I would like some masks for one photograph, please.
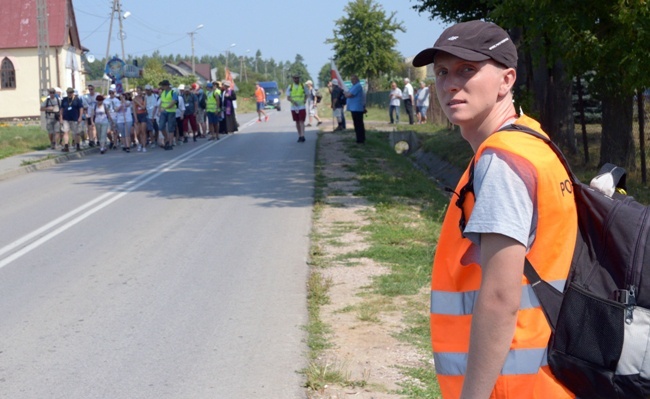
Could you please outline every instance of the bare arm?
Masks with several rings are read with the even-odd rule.
[[[482,276],[481,288],[476,304],[472,321],[467,373],[460,399],[488,399],[504,363],[514,335],[516,320],[520,302],[524,260],[526,248],[516,240],[499,234],[481,234],[481,254]]]

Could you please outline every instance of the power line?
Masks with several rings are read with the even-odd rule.
[[[80,13],[88,15],[93,17],[100,18],[107,18],[107,16],[105,15],[103,16],[90,13],[81,9],[77,7],[75,7],[75,12],[80,12]]]
[[[177,34],[175,33],[171,33],[163,31],[158,30],[146,24],[144,21],[133,15],[131,15],[131,18],[138,23],[148,29],[154,32],[171,36],[177,36]]]
[[[84,41],[90,37],[95,33],[104,25],[111,19],[109,18],[108,18],[102,22],[98,27],[86,36],[81,40],[82,42]]]
[[[185,40],[185,37],[181,37],[180,39],[173,41],[163,45],[159,45],[156,47],[151,49],[134,52],[130,52],[130,54],[138,54],[147,53],[153,51],[154,51],[163,47],[167,47],[168,46],[176,43],[180,41]]]

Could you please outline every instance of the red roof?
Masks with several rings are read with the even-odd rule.
[[[0,0],[0,26],[2,26],[2,33],[0,37],[0,49],[19,48],[33,48],[38,47],[38,31],[37,8],[36,0]],[[81,48],[74,12],[71,0],[47,0],[49,39],[49,45],[53,47],[61,47],[68,42],[67,38],[69,34],[72,38],[72,45],[77,48]],[[66,22],[69,14],[69,29],[67,29]]]

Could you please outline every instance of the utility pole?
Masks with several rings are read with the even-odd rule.
[[[125,63],[126,62],[124,46],[124,42],[125,34],[123,31],[123,24],[122,22],[124,18],[122,14],[121,4],[121,0],[115,0],[117,4],[117,8],[119,23],[119,34],[121,45],[122,55],[122,59]],[[124,77],[124,86],[128,92],[128,79]]]
[[[113,25],[114,15],[116,11],[117,5],[118,0],[113,0],[113,3],[111,7],[111,13],[109,29],[108,37],[108,41],[106,51],[106,56],[105,61],[107,62],[109,61],[110,51],[110,45]],[[110,82],[106,81],[104,89],[104,91],[107,95],[108,91],[109,83]]]
[[[37,0],[38,41],[39,73],[39,102],[41,96],[44,96],[51,84],[50,61],[48,16],[47,7],[47,0]]]
[[[195,67],[195,54],[194,49],[195,51],[194,44],[194,34],[196,34],[198,30],[203,28],[204,24],[199,24],[195,29],[194,31],[188,33],[191,39],[192,62],[192,73],[195,77],[196,76]]]

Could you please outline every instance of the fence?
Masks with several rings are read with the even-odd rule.
[[[436,96],[435,85],[429,85],[430,96],[429,107],[427,111],[427,123],[430,123],[438,125],[444,125],[448,124],[448,120],[439,105]],[[366,105],[369,106],[385,109],[387,110],[389,105],[389,95],[390,91],[378,91],[380,92],[367,93],[366,98]],[[415,107],[414,103],[414,112],[416,112]]]

